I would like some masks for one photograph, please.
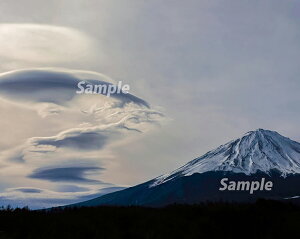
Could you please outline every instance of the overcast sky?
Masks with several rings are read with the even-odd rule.
[[[34,207],[57,205],[85,199],[115,188],[138,184],[172,170],[218,146],[242,135],[248,131],[259,128],[274,130],[300,142],[300,93],[300,43],[300,1],[264,0],[186,0],[123,0],[54,0],[50,1],[30,0],[23,2],[11,0],[0,2],[0,133],[0,202],[27,205]],[[97,80],[113,82],[121,81],[131,86],[130,95],[126,98],[74,96],[74,89],[67,84],[77,83],[80,79]],[[35,84],[34,92],[23,86],[27,84]],[[13,82],[13,87],[6,82]]]

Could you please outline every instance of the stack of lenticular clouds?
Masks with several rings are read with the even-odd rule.
[[[161,113],[151,108],[149,104],[144,100],[131,94],[112,94],[110,98],[100,94],[76,94],[78,82],[83,81],[93,85],[102,84],[115,84],[113,80],[99,73],[65,69],[47,68],[49,69],[32,69],[7,72],[0,75],[0,105],[3,109],[3,121],[12,130],[4,130],[3,135],[12,140],[1,150],[0,159],[0,167],[2,183],[6,188],[0,195],[3,200],[9,200],[13,203],[15,198],[23,198],[25,203],[33,202],[36,207],[61,204],[60,200],[70,202],[81,199],[87,195],[98,195],[101,188],[119,188],[118,176],[111,177],[122,170],[120,159],[113,154],[113,147],[125,147],[133,139],[142,133],[147,133],[151,128],[159,123],[163,117]],[[25,131],[17,138],[13,136],[17,130]],[[60,191],[61,187],[72,188],[72,192]],[[53,197],[57,198],[51,203],[43,199]]]

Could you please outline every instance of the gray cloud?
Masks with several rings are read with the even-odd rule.
[[[80,133],[77,135],[71,135],[62,139],[56,139],[58,138],[50,139],[43,139],[37,140],[36,139],[35,144],[42,145],[49,145],[54,146],[60,148],[60,147],[71,148],[78,150],[94,150],[103,148],[106,144],[109,138],[109,136],[104,131],[101,135],[101,133],[91,132],[87,133],[83,132],[84,133]]]
[[[12,100],[17,100],[42,103],[55,103],[53,104],[63,105],[77,96],[76,92],[79,88],[77,86],[79,82],[84,80],[87,84],[96,85],[110,85],[114,83],[108,82],[110,79],[100,74],[88,72],[67,70],[51,69],[32,69],[30,70],[21,70],[0,74],[0,95],[1,95]],[[119,101],[119,106],[123,106],[127,103],[133,103],[147,107],[150,105],[145,101],[131,94],[126,94],[122,93],[117,93],[111,94],[111,97]],[[103,78],[101,79],[96,79],[94,78]]]
[[[85,177],[87,172],[99,171],[104,170],[103,168],[99,167],[62,167],[60,168],[40,168],[35,170],[32,174],[28,175],[29,179],[30,178],[45,180],[53,182],[72,182],[91,183],[103,183],[103,182],[96,180],[89,179]]]
[[[44,192],[40,189],[32,188],[17,188],[13,190],[18,191],[24,193],[40,193]]]

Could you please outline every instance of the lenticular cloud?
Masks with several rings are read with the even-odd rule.
[[[85,81],[92,85],[103,84],[114,84],[114,81],[105,75],[95,72],[91,72],[63,69],[30,69],[26,70],[21,70],[8,72],[0,74],[0,96],[15,101],[35,103],[52,103],[60,105],[64,105],[79,96],[76,92],[78,89],[78,83],[84,80]],[[120,94],[112,94],[111,97],[123,103],[123,104],[131,102],[149,107],[147,102],[131,94]],[[105,100],[100,98],[97,100],[104,101]]]

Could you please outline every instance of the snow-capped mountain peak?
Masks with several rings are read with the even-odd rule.
[[[254,174],[259,171],[267,173],[273,170],[277,170],[283,176],[290,174],[300,174],[300,143],[294,141],[281,135],[278,132],[261,129],[248,132],[240,138],[236,139],[209,152],[202,156],[191,161],[182,167],[168,174],[163,175],[155,179],[155,180],[151,187],[158,185],[178,177],[185,176],[189,176],[195,173],[202,173],[212,171],[229,171],[235,173],[243,173],[247,175]]]

